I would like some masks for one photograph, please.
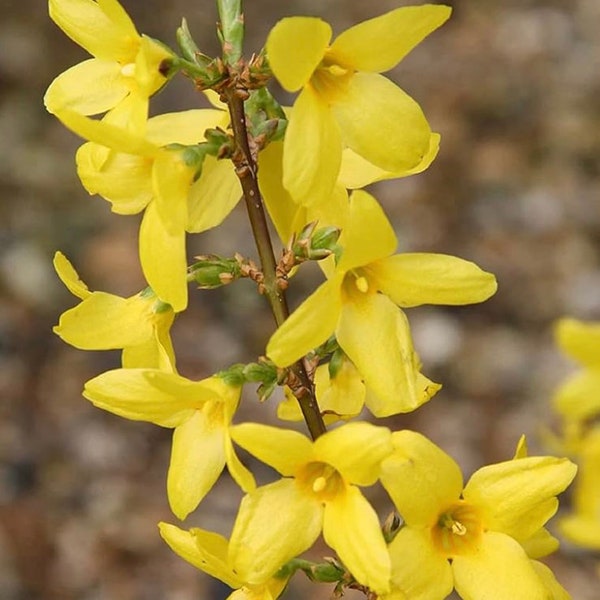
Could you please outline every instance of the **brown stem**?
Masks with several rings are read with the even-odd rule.
[[[257,181],[257,166],[252,156],[247,131],[243,96],[234,88],[227,88],[224,92],[229,109],[236,148],[233,159],[243,191],[244,198],[264,277],[264,289],[278,328],[290,316],[285,293],[279,285],[276,272],[277,263],[274,254],[263,203]],[[292,377],[289,385],[298,401],[312,438],[315,439],[325,432],[326,430],[315,396],[313,384],[302,360],[289,367]]]

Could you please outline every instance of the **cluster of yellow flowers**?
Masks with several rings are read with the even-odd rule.
[[[235,589],[230,598],[274,600],[298,568],[316,580],[354,588],[384,600],[443,600],[455,589],[464,600],[562,600],[570,597],[540,559],[559,545],[544,526],[558,508],[557,495],[569,485],[577,467],[567,459],[528,456],[522,439],[512,460],[479,469],[464,486],[460,467],[430,440],[413,431],[394,431],[357,419],[365,405],[375,418],[412,411],[430,399],[442,387],[423,376],[404,309],[425,304],[462,305],[484,301],[496,291],[495,277],[467,260],[440,254],[416,253],[394,254],[398,239],[377,199],[360,188],[378,180],[405,177],[428,168],[440,145],[417,102],[383,75],[450,16],[450,8],[438,4],[399,8],[346,30],[331,42],[331,26],[316,17],[283,18],[270,32],[264,51],[247,62],[241,57],[243,22],[239,0],[218,0],[223,57],[211,59],[197,50],[185,23],[178,32],[182,55],[139,33],[117,0],[49,0],[50,16],[65,33],[94,56],[57,76],[45,95],[46,108],[86,141],[77,151],[77,169],[84,188],[107,199],[116,214],[143,213],[139,236],[140,261],[149,287],[130,299],[88,289],[65,256],[57,252],[54,264],[59,277],[80,302],[62,315],[55,333],[81,350],[122,349],[122,368],[102,373],[85,384],[84,396],[96,406],[126,418],[146,421],[174,429],[167,483],[168,500],[175,517],[184,520],[210,491],[225,467],[244,493],[229,540],[213,532],[161,523],[160,533],[171,548],[189,562]],[[270,300],[278,325],[260,361],[249,365],[235,365],[200,382],[178,375],[169,327],[187,307],[189,282],[208,288],[232,282],[240,276],[252,277]],[[244,258],[201,257],[188,267],[185,236],[219,226],[243,195],[246,201],[261,260],[260,270]],[[312,440],[294,430],[255,423],[234,423],[243,383],[259,381],[265,397],[279,384],[289,397],[278,406],[281,419],[306,419]],[[148,100],[180,70],[204,93],[213,107],[148,117]],[[288,317],[284,289],[303,260],[318,260],[326,280]],[[401,516],[384,524],[359,488],[381,482]],[[235,453],[236,444],[276,470],[282,478],[261,487]],[[271,267],[260,218],[263,202],[286,249],[280,263]],[[321,536],[339,559],[309,565],[297,558]],[[291,109],[279,106],[264,86],[272,76],[297,97]]]
[[[558,346],[569,357],[575,360],[582,367],[562,383],[556,391],[554,398],[554,409],[561,418],[563,435],[561,442],[562,450],[571,455],[579,466],[579,474],[574,487],[572,500],[573,512],[559,520],[560,532],[574,544],[596,551],[600,550],[600,426],[598,422],[600,415],[600,322],[584,322],[565,317],[556,324],[555,333]]]

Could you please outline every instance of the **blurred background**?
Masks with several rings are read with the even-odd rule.
[[[545,452],[539,433],[554,422],[549,404],[554,386],[574,368],[553,346],[552,323],[561,315],[600,320],[600,3],[596,0],[455,0],[452,19],[412,52],[389,76],[421,103],[433,129],[442,133],[441,153],[428,171],[416,177],[372,186],[397,230],[401,251],[445,252],[469,259],[497,275],[500,291],[480,307],[411,309],[409,317],[426,374],[445,386],[432,402],[413,414],[385,421],[391,427],[421,430],[456,458],[467,476],[484,464],[510,458],[520,434],[527,433],[532,453]],[[172,432],[148,424],[126,421],[93,408],[80,394],[84,381],[119,364],[118,352],[81,352],[64,344],[50,331],[61,313],[76,303],[54,274],[51,257],[58,248],[71,259],[89,288],[129,296],[144,287],[137,256],[138,218],[113,215],[104,199],[88,196],[76,178],[73,155],[80,142],[43,110],[42,96],[53,76],[88,57],[49,20],[45,4],[37,0],[4,0],[0,30],[0,482],[0,599],[5,600],[189,600],[225,598],[228,591],[176,557],[158,537],[157,521],[173,522],[164,493]],[[227,289],[192,293],[191,307],[172,329],[181,373],[198,380],[233,362],[255,360],[273,327],[263,301],[246,281]],[[259,50],[271,26],[281,17],[298,14],[319,16],[333,24],[335,34],[360,21],[408,3],[398,1],[356,2],[352,0],[247,0],[247,54]],[[213,0],[122,0],[140,30],[173,46],[176,27],[184,15],[203,52],[217,55]],[[596,559],[566,544],[548,562],[575,600],[598,600]],[[255,255],[241,205],[219,230],[190,238],[189,256],[203,252]],[[241,496],[227,474],[185,524],[228,534]],[[153,114],[198,106],[198,100],[189,83],[181,78],[152,101]],[[288,598],[328,598],[332,588],[311,586],[297,575]],[[240,420],[272,418],[275,406],[259,407],[251,390],[244,398]],[[293,303],[309,291],[318,279],[304,276],[292,291]],[[367,493],[386,510],[385,494],[375,487]],[[329,553],[319,546],[315,556]]]

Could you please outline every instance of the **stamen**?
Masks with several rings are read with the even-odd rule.
[[[319,476],[313,481],[313,485],[312,486],[313,492],[317,493],[321,491],[326,487],[327,483],[327,479],[323,476]]]
[[[135,63],[128,63],[121,68],[121,74],[126,77],[134,77],[135,75]]]
[[[363,276],[355,278],[355,284],[358,290],[362,292],[362,293],[366,293],[369,289],[369,285],[367,279]]]

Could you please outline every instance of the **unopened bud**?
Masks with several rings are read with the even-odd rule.
[[[200,261],[190,266],[190,276],[191,280],[198,284],[199,288],[204,289],[214,289],[230,283],[241,275],[239,265],[235,259],[222,258],[217,256],[203,256],[197,257]]]

